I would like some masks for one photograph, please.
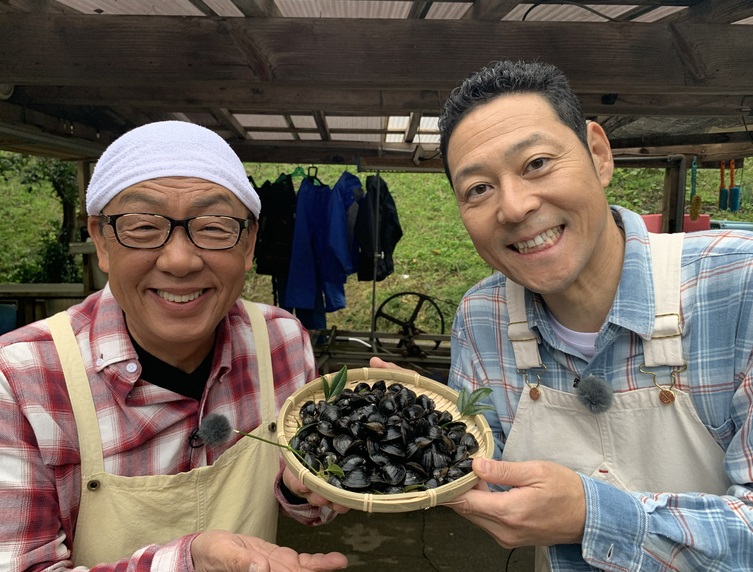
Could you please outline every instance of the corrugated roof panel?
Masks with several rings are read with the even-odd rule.
[[[300,129],[315,128],[317,127],[315,119],[311,116],[307,115],[291,115],[290,117],[294,127]]]
[[[300,140],[318,141],[322,140],[320,135],[317,133],[299,133],[298,136]]]
[[[331,136],[332,140],[349,141],[381,142],[381,134],[361,134],[339,133],[332,133]]]
[[[459,19],[470,9],[473,4],[472,2],[435,2],[428,11],[425,17],[427,19]]]
[[[617,5],[603,5],[593,4],[585,6],[580,6],[561,4],[542,5],[544,4],[530,4],[520,4],[502,19],[508,21],[556,21],[603,22],[616,17],[631,10],[635,6]]]
[[[412,2],[406,1],[389,1],[367,0],[356,1],[344,0],[274,0],[282,15],[286,17],[358,18],[381,18],[404,19],[409,14]]]
[[[404,142],[404,134],[402,133],[398,134],[394,133],[388,133],[385,137],[385,142],[390,143],[400,143]]]
[[[749,17],[735,22],[732,23],[734,24],[753,25],[753,17]]]
[[[408,127],[410,120],[410,116],[390,116],[388,120],[387,129],[390,130],[404,130]]]
[[[439,143],[440,139],[439,134],[423,133],[419,131],[416,135],[413,142],[416,143]]]
[[[423,131],[433,131],[438,132],[438,116],[422,116],[419,125],[419,129]]]
[[[256,140],[283,140],[287,141],[294,140],[294,136],[290,133],[280,132],[257,132],[249,131],[249,138]]]
[[[364,117],[350,116],[341,116],[327,115],[327,123],[330,129],[348,129],[352,130],[359,129],[365,129],[369,130],[376,129],[383,129],[386,122],[386,118],[379,116],[368,116]]]
[[[187,0],[57,0],[57,1],[83,13],[90,14],[94,13],[101,14],[140,15],[199,16],[203,13],[194,6]]]
[[[235,114],[236,119],[240,122],[242,126],[249,128],[260,127],[270,127],[285,128],[289,127],[287,122],[282,115],[245,114]]]

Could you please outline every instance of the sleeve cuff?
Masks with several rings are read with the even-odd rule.
[[[192,543],[199,533],[187,535],[160,547],[156,552],[150,566],[151,572],[194,572],[194,568],[191,549]]]
[[[312,526],[316,526],[330,522],[338,515],[335,511],[328,507],[321,507],[313,506],[305,499],[298,497],[291,492],[287,490],[282,479],[282,469],[276,479],[274,491],[282,513],[305,525]],[[286,497],[285,490],[290,495],[293,502],[290,502]]]
[[[305,498],[299,497],[289,490],[285,484],[280,473],[277,480],[277,489],[282,498],[278,496],[278,500],[281,504],[292,505],[301,505],[308,504],[308,502]]]
[[[584,560],[594,567],[612,570],[614,569],[637,570],[642,569],[643,554],[642,547],[646,540],[648,529],[648,517],[639,501],[634,496],[611,485],[593,478],[580,475],[584,486],[586,497],[586,521],[582,545],[582,555]]]

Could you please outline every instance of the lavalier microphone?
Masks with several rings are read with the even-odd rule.
[[[189,437],[189,446],[192,448],[199,448],[206,445],[212,446],[217,445],[227,440],[232,431],[230,423],[226,416],[216,413],[210,413],[203,419],[198,427],[192,431]]]

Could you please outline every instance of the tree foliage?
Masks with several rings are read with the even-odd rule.
[[[43,184],[48,183],[53,189],[62,206],[63,217],[58,229],[52,234],[46,228],[41,231],[41,249],[16,271],[13,278],[20,282],[76,282],[81,280],[81,268],[69,251],[68,245],[76,236],[76,212],[78,201],[78,190],[76,168],[73,163],[53,159],[6,153],[1,153],[0,158],[0,176],[7,183],[12,179],[26,188],[27,193],[37,193]]]

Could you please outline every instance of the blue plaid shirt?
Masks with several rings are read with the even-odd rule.
[[[753,352],[753,233],[738,231],[709,231],[687,234],[683,246],[681,301],[683,328],[683,351],[689,370],[679,378],[677,387],[691,394],[696,411],[709,432],[725,450],[724,466],[732,485],[725,496],[637,492],[626,492],[582,474],[588,508],[582,545],[557,545],[550,550],[553,571],[604,569],[618,571],[730,571],[753,570],[753,383],[751,371]],[[650,376],[624,370],[625,359],[643,351],[641,340],[650,337],[655,313],[647,231],[640,216],[621,207],[612,207],[625,229],[626,243],[622,275],[614,303],[596,339],[596,353],[589,362],[560,341],[553,330],[541,297],[526,291],[526,309],[530,327],[540,337],[542,358],[548,369],[541,384],[571,393],[573,381],[591,374],[611,381],[616,394],[654,385]],[[505,276],[497,273],[474,286],[464,297],[455,316],[452,335],[452,360],[449,385],[458,390],[464,386],[470,391],[486,384],[494,389],[490,399],[495,411],[486,415],[496,439],[498,459],[512,425],[524,383],[517,371],[512,346],[506,334],[509,320],[505,300]],[[609,563],[603,557],[611,545],[615,546]]]

